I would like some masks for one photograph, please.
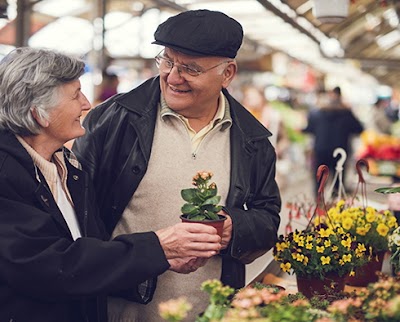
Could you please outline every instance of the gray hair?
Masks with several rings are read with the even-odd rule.
[[[24,136],[31,135],[35,135],[40,133],[41,127],[36,121],[33,116],[31,110],[35,109],[38,116],[43,120],[48,120],[49,111],[58,105],[59,101],[59,89],[61,85],[77,80],[84,72],[85,63],[80,59],[76,58],[51,50],[26,47],[16,48],[0,61],[0,129],[7,129],[16,134]]]

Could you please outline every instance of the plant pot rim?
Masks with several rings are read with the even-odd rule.
[[[227,219],[227,217],[226,216],[221,214],[217,214],[219,218],[219,219],[212,220],[210,219],[198,220],[188,219],[186,214],[184,214],[180,215],[180,218],[183,219],[193,222],[200,222],[198,223],[207,222],[212,222],[223,221]]]

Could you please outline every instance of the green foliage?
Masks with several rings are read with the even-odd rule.
[[[201,289],[209,294],[209,304],[207,308],[203,314],[196,319],[196,322],[203,322],[218,321],[222,319],[228,309],[229,309],[230,297],[234,292],[234,289],[228,286],[224,286],[219,280],[206,280],[202,285]]]
[[[187,215],[188,219],[201,221],[206,220],[215,220],[219,219],[217,214],[223,207],[217,204],[221,201],[221,196],[216,195],[218,191],[215,182],[208,184],[213,175],[211,172],[199,171],[193,178],[193,184],[196,188],[181,189],[181,195],[185,202],[181,209],[182,214]]]
[[[375,190],[375,191],[379,193],[387,194],[394,193],[400,193],[400,187],[382,187]]]

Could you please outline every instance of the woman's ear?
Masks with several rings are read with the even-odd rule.
[[[32,115],[35,120],[41,127],[45,128],[49,126],[49,121],[41,117],[40,116],[38,112],[36,107],[32,107],[31,110]]]

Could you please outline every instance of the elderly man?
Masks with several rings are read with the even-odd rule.
[[[165,47],[155,58],[160,74],[127,93],[118,95],[92,110],[85,120],[86,136],[77,140],[73,148],[84,167],[90,174],[95,183],[104,221],[108,229],[114,236],[128,232],[137,232],[161,228],[173,222],[178,222],[182,203],[180,190],[190,184],[192,176],[199,170],[213,171],[224,206],[222,213],[226,215],[221,252],[207,261],[201,260],[182,265],[182,272],[192,271],[189,275],[167,272],[158,277],[157,288],[152,302],[145,306],[114,299],[110,304],[110,321],[159,321],[158,303],[182,295],[189,296],[194,308],[190,321],[207,306],[207,297],[199,288],[205,279],[216,278],[237,289],[245,285],[245,265],[268,251],[275,244],[280,219],[279,215],[281,203],[279,191],[275,181],[275,152],[268,139],[270,133],[242,106],[228,93],[227,89],[237,72],[236,54],[242,43],[243,33],[241,25],[235,20],[220,12],[204,10],[185,11],[170,18],[160,25],[156,31],[154,43]]]
[[[99,219],[92,186],[73,154],[63,146],[67,141],[83,135],[85,131],[80,122],[81,113],[90,109],[90,103],[81,91],[80,77],[84,72],[84,61],[53,51],[26,47],[15,49],[0,62],[0,95],[2,99],[0,106],[0,305],[0,321],[28,322],[103,322],[107,320],[107,294],[113,293],[129,295],[130,300],[145,303],[151,300],[153,288],[145,287],[154,281],[153,277],[168,270],[181,270],[181,262],[188,262],[188,267],[216,254],[221,248],[220,239],[214,228],[199,224],[193,225],[181,223],[155,231],[121,235],[111,241]]]

